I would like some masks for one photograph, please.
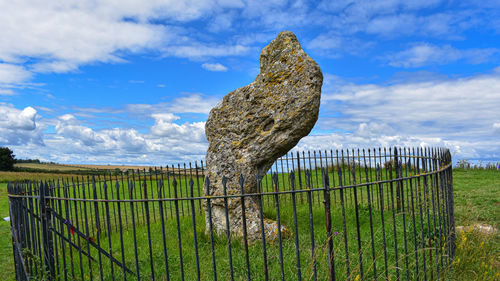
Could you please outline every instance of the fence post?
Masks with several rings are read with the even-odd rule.
[[[54,280],[55,278],[54,254],[52,234],[51,231],[51,219],[50,200],[46,200],[45,196],[49,195],[49,187],[47,183],[40,182],[39,193],[40,198],[39,202],[40,206],[42,235],[43,251],[43,262],[45,266],[45,272],[49,274],[49,280]]]

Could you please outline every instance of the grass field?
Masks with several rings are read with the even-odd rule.
[[[14,167],[20,168],[37,169],[53,171],[73,171],[77,170],[84,171],[107,170],[119,170],[123,171],[128,170],[136,170],[149,169],[149,166],[142,166],[120,165],[98,165],[76,164],[64,164],[42,163],[17,163]]]
[[[42,163],[16,163],[15,166],[17,168],[38,169],[53,171],[63,171],[84,170],[91,170],[91,168],[90,167],[86,167],[69,165],[56,164]]]
[[[478,222],[490,224],[498,227],[500,220],[500,175],[499,171],[463,170],[454,170],[456,225],[471,225]],[[457,250],[454,268],[450,275],[450,280],[498,280],[500,272],[500,266],[497,262],[500,258],[499,235],[486,236],[473,232],[468,232],[457,237]],[[9,224],[5,222],[0,222],[0,234],[3,234],[0,243],[0,277],[6,280],[13,280],[12,247],[10,243]],[[2,218],[8,215],[8,205],[6,197],[6,185],[0,182],[0,214]],[[209,248],[201,248],[199,253],[205,253],[202,263],[203,273],[206,279],[210,279],[210,267]],[[290,256],[289,260],[294,261],[295,256],[293,238],[289,242],[285,241],[284,251],[286,256]],[[161,241],[160,229],[157,223],[151,230],[153,241]],[[235,254],[234,263],[238,265],[237,270],[244,270],[244,259],[242,255]],[[142,243],[147,243],[145,227],[138,226],[138,239],[143,240]],[[215,251],[224,256],[224,248],[228,246],[224,239],[219,239],[220,248]],[[261,259],[260,247],[252,246],[250,252]],[[155,269],[161,269],[164,264],[159,256],[154,263]],[[318,227],[325,227],[321,222],[323,218],[321,212],[314,214],[318,221]],[[198,238],[205,246],[210,238],[202,233]],[[266,216],[271,217],[275,216],[273,208],[266,208]],[[175,224],[166,225],[168,233],[175,233]],[[192,242],[185,238],[182,245],[187,248],[192,247]],[[114,244],[119,246],[117,234],[114,234],[110,237]],[[133,255],[133,247],[127,247],[127,255]],[[302,261],[307,264],[308,254],[303,253]],[[299,214],[305,213],[301,217],[306,217],[307,211],[298,209]],[[198,216],[198,225],[203,225],[203,218]],[[318,271],[324,271],[325,267],[318,266]],[[178,261],[176,267],[175,260],[171,266],[175,268],[179,266]],[[304,268],[305,273],[311,274],[310,269]],[[355,252],[356,244],[349,247]],[[334,228],[339,229],[340,225],[334,223]],[[238,243],[234,243],[235,251],[237,252]],[[253,271],[258,273],[258,263]],[[307,241],[306,237],[301,237],[300,241]],[[184,233],[189,233],[189,229],[183,229]],[[175,253],[175,247],[168,250]],[[107,240],[102,240],[100,244],[105,244]],[[279,262],[277,267],[271,270],[279,270]],[[115,272],[121,269],[115,266]],[[294,225],[290,222],[284,223],[288,225]],[[127,231],[127,235],[131,235],[131,231]],[[286,272],[292,276],[294,272]],[[195,272],[190,270],[191,276]],[[368,251],[364,256],[369,256]],[[272,259],[278,259],[275,255]],[[191,225],[187,223],[183,225]]]

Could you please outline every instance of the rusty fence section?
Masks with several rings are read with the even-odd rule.
[[[259,193],[236,193],[208,196],[204,192],[210,183],[205,179],[203,162],[115,174],[69,178],[57,181],[10,183],[8,187],[15,272],[18,280],[391,280],[436,280],[442,277],[452,263],[455,247],[452,166],[450,151],[444,148],[376,148],[378,149],[293,152],[281,157],[264,177],[258,179]],[[264,233],[257,241],[246,238],[246,219],[242,219],[244,225],[243,235],[237,235],[229,230],[219,234],[212,230],[211,211],[205,212],[213,200],[222,198],[225,205],[226,226],[230,225],[227,201],[255,200],[258,204],[261,231],[265,223],[277,223],[277,239],[272,240]],[[241,214],[245,218],[245,203]],[[239,179],[242,188],[245,179]]]

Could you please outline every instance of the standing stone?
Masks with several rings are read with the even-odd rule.
[[[243,176],[245,193],[258,193],[258,179],[263,177],[277,159],[285,154],[298,143],[301,138],[309,134],[318,118],[323,77],[319,66],[303,50],[293,32],[283,31],[271,43],[262,50],[260,57],[260,72],[253,83],[228,93],[211,111],[205,126],[205,131],[209,144],[206,158],[207,162],[207,175],[209,179],[209,191],[211,196],[223,195],[222,177],[227,177],[227,194],[241,194],[239,177]],[[245,207],[248,238],[253,240],[261,238],[259,210],[257,196],[245,197]],[[243,236],[241,199],[236,197],[228,200],[230,228],[232,235]],[[221,234],[226,232],[226,219],[223,199],[212,199],[211,204],[213,229]],[[266,240],[271,241],[277,239],[277,222],[265,218],[265,226]],[[282,225],[282,232],[289,233],[288,229]],[[209,220],[206,214],[207,229],[209,229]],[[204,201],[205,212],[207,215],[207,203]]]

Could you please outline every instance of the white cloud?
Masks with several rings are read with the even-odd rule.
[[[475,24],[468,18],[472,17],[471,12],[463,12],[455,13],[437,13],[424,16],[418,16],[413,13],[406,13],[384,14],[376,16],[368,21],[365,30],[368,34],[375,34],[387,37],[395,37],[413,35],[418,35],[428,37],[433,37],[438,36],[445,37],[449,39],[455,39],[460,38],[461,29],[465,29],[470,25]]]
[[[0,59],[7,61],[15,61],[24,56],[47,58],[49,62],[66,62],[83,63],[95,61],[111,61],[118,57],[113,53],[118,50],[128,50],[133,51],[158,42],[156,38],[162,38],[161,30],[157,27],[146,23],[134,23],[121,20],[125,16],[141,16],[141,8],[136,11],[122,9],[132,7],[123,3],[116,6],[114,11],[106,2],[82,3],[78,1],[72,1],[61,3],[50,2],[44,3],[33,1],[17,1],[13,2],[3,2],[0,6],[1,15],[0,24],[3,28],[0,34],[5,41],[0,50]]]
[[[0,61],[11,66],[8,75],[0,75],[0,83],[8,84],[0,87],[0,94],[13,95],[12,84],[28,81],[34,73],[59,73],[78,70],[80,66],[92,63],[114,63],[126,61],[128,54],[155,51],[162,55],[200,60],[213,57],[241,56],[261,48],[255,46],[273,38],[277,32],[286,29],[301,29],[305,26],[320,27],[321,34],[311,41],[310,46],[326,56],[335,57],[345,52],[355,54],[374,44],[375,40],[356,38],[358,32],[388,36],[417,34],[425,36],[447,36],[456,38],[471,27],[485,25],[494,22],[482,13],[485,7],[469,4],[472,8],[459,13],[446,6],[444,13],[433,10],[443,2],[435,0],[423,1],[324,1],[320,4],[303,1],[229,1],[225,0],[137,1],[100,0],[92,2],[72,0],[62,2],[23,0],[19,1],[4,1],[0,3],[0,36],[2,40],[0,47]],[[485,61],[492,56],[479,49],[474,57],[481,61]],[[189,29],[185,24],[192,21],[199,21],[201,28]],[[429,15],[417,17],[417,10],[429,9]],[[214,32],[226,32],[223,40],[214,36]],[[235,34],[234,29],[248,35]]]
[[[229,31],[231,28],[234,20],[237,14],[229,12],[231,13],[220,14],[213,18],[213,19],[208,25],[208,30],[212,32]]]
[[[360,54],[360,53],[374,45],[374,43],[369,41],[363,41],[353,37],[354,36],[347,36],[334,32],[336,33],[331,33],[321,34],[314,38],[306,44],[307,48],[311,49],[322,55],[334,58],[340,57],[343,53],[354,54]]]
[[[492,21],[496,17],[492,14],[483,13],[481,8],[476,7],[476,3],[461,3],[461,9],[457,10],[455,6],[444,4],[442,0],[419,1],[392,0],[386,1],[371,1],[367,0],[357,1],[331,1],[325,0],[318,5],[317,10],[322,11],[316,14],[315,21],[320,21],[345,34],[352,34],[360,32],[386,37],[397,37],[413,35],[428,36],[438,36],[448,38],[460,38],[463,32],[474,26],[493,26]],[[325,18],[325,14],[330,15]]]
[[[37,111],[31,107],[27,107],[22,110],[17,109],[10,105],[0,103],[0,145],[16,145],[32,143],[43,145],[41,128],[37,124]]]
[[[14,90],[24,85],[37,73],[63,72],[74,71],[85,64],[125,62],[129,54],[147,52],[202,61],[214,61],[216,57],[241,56],[257,51],[283,29],[290,29],[309,42],[304,45],[323,55],[332,57],[344,53],[356,54],[368,48],[381,38],[419,35],[425,38],[456,39],[473,26],[491,26],[491,14],[477,7],[459,12],[438,0],[342,1],[325,1],[321,4],[298,1],[271,0],[267,1],[194,0],[178,1],[83,1],[45,2],[21,0],[0,2],[0,95],[14,95]],[[486,147],[500,147],[492,132],[499,132],[498,94],[500,87],[499,77],[494,75],[455,79],[437,79],[425,82],[396,82],[389,86],[348,84],[326,75],[321,116],[317,126],[322,130],[333,128],[346,132],[308,137],[300,144],[329,146],[364,145],[424,144],[452,146],[461,155],[499,155],[497,150],[488,152]],[[220,98],[193,93],[181,95],[170,101],[157,104],[135,104],[112,110],[97,109],[75,112],[52,120],[42,119],[33,108],[18,109],[11,105],[0,104],[0,143],[14,146],[25,155],[38,155],[48,160],[72,162],[144,161],[157,162],[204,155],[207,144],[203,132],[203,122],[186,122],[181,117],[188,113],[207,114]],[[444,64],[461,60],[473,63],[489,61],[499,53],[498,49],[457,49],[449,45],[439,46],[421,43],[385,58],[389,64],[398,67],[417,67],[429,64]],[[104,112],[119,120],[139,118],[141,128],[129,129],[131,122],[113,123],[105,130],[79,120],[84,113],[96,120]],[[227,67],[218,63],[201,65],[210,71],[226,71]],[[195,20],[196,28],[188,29],[185,23]],[[312,34],[308,28],[317,28]]]
[[[0,118],[0,127],[6,129],[11,129],[30,130],[34,130],[36,127],[36,122],[35,120],[37,111],[31,107],[27,107],[21,111],[11,107],[10,106],[0,105],[0,111],[1,109]]]
[[[492,120],[500,120],[500,112],[497,107],[500,103],[500,77],[497,73],[492,75],[479,75],[466,78],[438,80],[423,82],[398,83],[386,86],[380,85],[358,85],[345,82],[333,81],[336,77],[325,75],[326,85],[331,84],[336,87],[329,86],[323,93],[321,112],[323,116],[336,116],[320,118],[315,128],[323,130],[340,130],[351,136],[351,139],[341,139],[336,142],[340,143],[369,144],[397,144],[414,143],[423,139],[425,143],[450,145],[461,147],[461,151],[467,151],[467,157],[475,155],[495,155],[500,158],[500,140],[492,135]],[[392,142],[386,141],[389,137],[397,141]]]
[[[67,114],[60,117],[60,121],[55,128],[57,132],[58,136],[73,140],[74,142],[82,144],[86,146],[93,146],[104,141],[95,131],[90,128],[79,125],[78,120],[72,114]]]
[[[0,63],[0,85],[3,84],[16,84],[24,82],[30,78],[31,77],[31,73],[22,67],[17,65],[4,63]]]
[[[179,97],[174,99],[170,102],[154,104],[130,104],[126,106],[126,111],[136,114],[140,114],[163,113],[167,112],[174,113],[197,113],[208,114],[212,107],[216,105],[219,100],[218,97],[204,95],[199,93],[187,93],[182,95]]]
[[[202,68],[203,68],[209,71],[222,72],[224,72],[228,70],[229,69],[225,66],[219,63],[204,63],[203,65],[202,63]]]
[[[210,57],[220,57],[242,55],[248,53],[251,49],[250,47],[242,45],[217,45],[209,44],[211,45],[204,44],[197,42],[193,42],[188,45],[180,45],[168,46],[162,49],[163,53],[167,56],[173,56],[185,58],[196,59],[200,59]]]
[[[358,129],[355,131],[355,135],[357,135],[361,137],[374,137],[382,135],[394,135],[395,133],[394,129],[388,125],[387,124],[371,122],[369,123],[360,123]]]
[[[154,114],[151,116],[155,119],[155,123],[151,129],[151,133],[156,136],[163,137],[173,140],[178,140],[198,142],[205,142],[205,135],[204,130],[205,122],[183,123],[185,124],[179,125],[172,122],[179,119],[179,117],[169,113],[166,114]]]
[[[437,46],[426,43],[420,43],[404,51],[386,56],[385,60],[389,60],[389,65],[397,67],[419,67],[430,64],[445,64],[457,61],[462,59],[474,64],[486,62],[496,55],[500,54],[500,50],[491,48],[487,49],[473,49],[459,50],[448,45],[442,46]]]
[[[25,158],[38,158],[43,160],[67,163],[126,163],[163,165],[167,163],[190,160],[201,160],[206,152],[207,142],[204,133],[204,122],[185,122],[181,125],[172,123],[180,118],[172,113],[151,114],[155,122],[147,131],[143,132],[129,128],[118,128],[94,129],[89,126],[72,114],[65,114],[60,116],[55,120],[45,120],[46,128],[53,126],[55,132],[43,135],[40,128],[34,126],[36,112],[33,108],[29,107],[22,111],[3,104],[0,108],[0,114],[6,113],[8,120],[0,119],[0,145],[7,145],[13,149],[18,157]],[[11,127],[5,127],[6,123]]]
[[[0,93],[4,95],[12,95],[12,85],[30,80],[34,73],[59,73],[77,70],[82,65],[99,62],[110,63],[124,62],[127,54],[161,49],[165,55],[192,58],[239,55],[248,52],[249,47],[242,45],[206,44],[198,41],[197,36],[189,37],[184,27],[175,25],[209,16],[216,11],[223,8],[235,8],[241,6],[219,1],[206,0],[162,1],[100,1],[84,2],[73,0],[61,2],[43,2],[27,0],[23,1],[0,1],[0,36],[2,40],[0,47]],[[156,20],[166,20],[170,25],[164,24]]]
[[[179,117],[169,114],[159,114],[154,117],[155,123],[148,132],[140,132],[134,129],[124,128],[93,129],[88,126],[71,114],[66,114],[57,118],[56,122],[50,121],[45,123],[55,127],[55,132],[43,135],[38,127],[34,130],[8,129],[0,127],[0,145],[7,145],[14,150],[15,154],[20,158],[36,158],[46,161],[54,161],[62,163],[111,163],[122,164],[126,163],[152,165],[163,165],[170,163],[203,159],[208,145],[204,135],[204,122],[185,123],[181,125],[170,123]],[[8,111],[20,114],[21,111],[10,107]],[[38,137],[38,142],[29,139],[34,135]],[[5,107],[1,106],[0,113],[4,112]]]
[[[500,122],[496,122],[498,123],[494,123],[492,126],[495,133],[500,134]]]
[[[169,112],[180,113],[188,113],[186,112],[195,113],[201,113],[208,114],[212,108],[216,105],[220,98],[213,96],[204,96],[200,94],[194,93],[188,95],[177,98],[172,102],[168,108]]]
[[[4,95],[5,96],[10,95],[14,95],[14,91],[10,89],[4,89],[0,88],[0,95]]]

